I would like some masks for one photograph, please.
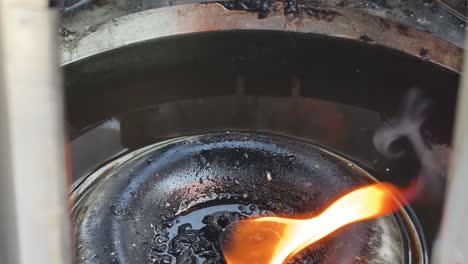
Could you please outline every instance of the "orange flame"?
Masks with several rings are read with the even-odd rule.
[[[357,189],[343,196],[337,200],[316,217],[305,219],[292,219],[277,217],[265,217],[248,219],[240,222],[233,231],[233,237],[229,238],[224,248],[224,255],[228,264],[281,264],[291,256],[330,234],[340,228],[349,224],[390,214],[401,208],[396,196],[398,188],[390,183],[377,183]]]

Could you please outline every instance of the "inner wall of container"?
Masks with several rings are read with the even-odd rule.
[[[377,153],[372,143],[373,133],[384,121],[398,113],[402,100],[409,89],[417,87],[433,102],[422,132],[427,140],[435,147],[450,146],[459,74],[425,60],[383,47],[359,41],[341,39],[312,34],[269,31],[227,31],[222,32],[196,33],[158,39],[99,54],[65,66],[67,119],[74,145],[73,158],[73,169],[75,180],[105,161],[96,154],[108,151],[117,154],[133,150],[172,137],[218,131],[235,130],[259,131],[285,135],[314,143],[338,153],[361,165],[379,180],[388,180],[400,184],[407,184],[418,172],[419,164],[414,155],[409,154],[398,160],[388,160]],[[442,201],[435,206],[412,205],[422,224],[430,249],[439,224]],[[114,145],[104,143],[110,136],[99,139],[92,135],[104,125],[113,129]]]

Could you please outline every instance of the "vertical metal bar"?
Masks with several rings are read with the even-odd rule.
[[[0,0],[0,133],[0,188],[1,193],[0,208],[0,260],[1,264],[18,263],[61,264],[70,263],[70,235],[67,205],[66,175],[65,171],[61,81],[59,72],[56,43],[56,11],[50,10],[46,0]]]
[[[465,51],[465,63],[462,82],[460,88],[457,105],[457,115],[455,127],[454,150],[450,173],[444,210],[444,216],[438,240],[434,250],[434,263],[447,264],[455,264],[468,263],[468,233],[465,231],[468,223],[468,66],[468,55]],[[468,43],[465,49],[468,50]]]

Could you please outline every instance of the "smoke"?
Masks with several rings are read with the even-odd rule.
[[[402,147],[403,143],[408,143],[416,155],[420,162],[421,167],[419,175],[402,191],[404,198],[408,201],[422,200],[426,201],[439,199],[443,194],[446,171],[440,161],[439,152],[435,149],[423,139],[421,132],[421,127],[425,119],[426,113],[431,104],[427,98],[423,97],[418,89],[411,89],[405,98],[399,115],[393,118],[377,131],[374,135],[373,142],[375,147],[381,154],[390,159],[398,159],[403,157],[408,152]]]

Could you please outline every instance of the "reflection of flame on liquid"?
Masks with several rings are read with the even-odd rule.
[[[228,264],[281,264],[290,257],[312,244],[325,237],[342,227],[349,224],[390,214],[400,209],[400,204],[397,199],[397,187],[388,183],[377,183],[362,187],[342,196],[334,202],[320,214],[308,219],[293,219],[277,217],[264,217],[248,219],[240,222],[233,230],[232,235],[225,244],[224,255]]]

